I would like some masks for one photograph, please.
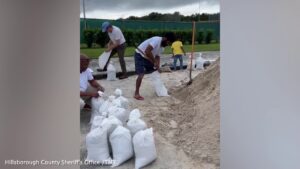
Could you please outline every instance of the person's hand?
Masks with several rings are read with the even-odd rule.
[[[105,90],[104,87],[100,86],[97,88],[98,90],[99,91],[105,92],[103,91]]]

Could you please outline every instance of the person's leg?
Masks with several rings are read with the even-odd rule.
[[[127,74],[126,65],[124,57],[126,46],[125,42],[124,44],[120,45],[117,50],[118,55],[120,64],[122,71],[122,76],[118,77],[121,79],[127,78]]]
[[[111,57],[115,55],[117,53],[117,49],[113,49],[110,55],[106,64],[103,69],[105,72],[107,69],[107,67],[110,61]]]
[[[135,98],[138,100],[143,100],[144,98],[140,95],[140,91],[139,91],[142,81],[142,80],[144,76],[144,74],[139,74],[136,80],[136,87],[134,97]]]
[[[183,58],[181,54],[179,58],[180,64],[180,70],[183,70]]]
[[[144,100],[144,98],[140,95],[140,91],[139,91],[142,81],[144,74],[144,63],[143,63],[144,61],[141,55],[137,53],[135,53],[134,58],[135,64],[135,68],[136,72],[138,75],[137,79],[136,80],[136,87],[135,92],[133,97],[138,100]]]
[[[173,65],[174,69],[174,71],[176,71],[177,59],[177,55],[175,55],[173,59],[174,59]]]

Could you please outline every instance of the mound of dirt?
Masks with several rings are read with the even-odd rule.
[[[219,168],[220,161],[219,158],[220,146],[219,148],[220,140],[220,101],[219,97],[220,93],[220,62],[219,59],[206,69],[206,70],[195,77],[192,84],[188,86],[183,86],[175,91],[173,91],[172,97],[168,99],[162,99],[155,103],[160,103],[156,109],[159,109],[159,116],[153,117],[150,121],[157,130],[171,142],[180,148],[182,148],[186,154],[190,157],[198,164],[202,166],[214,166],[208,168]]]

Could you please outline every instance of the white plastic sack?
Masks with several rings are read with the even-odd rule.
[[[114,99],[112,103],[113,103],[113,106],[120,107],[122,107],[122,103],[120,99],[116,98],[118,99]]]
[[[117,80],[116,77],[116,68],[114,66],[112,61],[108,64],[107,71],[107,79],[108,81],[112,81]]]
[[[113,132],[110,136],[109,139],[112,147],[112,151],[114,163],[112,166],[113,167],[119,166],[121,164],[129,159],[133,156],[133,152],[132,139],[129,130],[121,126],[118,126]]]
[[[92,130],[98,127],[101,127],[102,121],[106,118],[102,116],[98,116],[98,115],[94,117],[92,122],[91,129]]]
[[[107,160],[111,160],[109,153],[108,142],[107,136],[107,132],[105,129],[98,127],[100,128],[96,128],[88,133],[86,137],[87,156],[87,161],[96,161],[102,163],[106,161]]]
[[[109,96],[108,100],[107,100],[101,105],[100,109],[100,113],[107,112],[109,107],[111,107],[113,104],[113,102],[115,98],[115,96]]]
[[[139,169],[147,165],[153,161],[157,158],[157,156],[154,139],[152,127],[151,129],[142,130],[136,133],[133,138],[133,144],[135,155],[135,169]]]
[[[117,97],[114,101],[114,105],[119,106],[117,107],[121,107],[127,109],[129,105],[129,103],[128,99],[122,96]]]
[[[83,101],[80,97],[80,110],[82,110],[85,104],[84,99]]]
[[[160,73],[158,71],[154,71],[156,72],[151,73],[150,78],[151,76],[151,80],[155,89],[157,96],[161,97],[164,96],[169,96],[168,93],[168,92],[160,77]]]
[[[106,118],[102,121],[101,126],[102,127],[107,130],[108,135],[110,135],[114,130],[117,126],[122,126],[122,122],[114,116],[109,116],[111,117]]]
[[[98,59],[99,67],[99,68],[103,70],[108,60],[111,53],[111,51],[107,52],[104,52],[100,55]]]
[[[203,64],[204,66],[205,61],[202,57],[202,55],[200,52],[199,56],[197,56],[195,63],[196,61],[195,65],[196,63],[196,69],[200,70],[204,69]]]
[[[135,109],[131,111],[129,115],[129,119],[136,119],[141,117],[141,113],[140,113],[139,109]]]
[[[117,88],[114,93],[116,97],[122,96],[122,90],[118,88]]]
[[[114,116],[120,120],[124,125],[128,119],[128,116],[126,112],[126,109],[119,107],[113,106],[109,108],[108,111],[108,116]]]
[[[91,117],[90,122],[91,124],[95,116],[101,115],[100,110],[101,107],[105,101],[104,100],[102,97],[94,98],[94,96],[91,100],[92,109],[91,113]]]
[[[127,123],[127,127],[130,131],[131,135],[134,136],[138,131],[145,130],[147,127],[146,123],[142,120],[138,118],[132,118],[134,119],[129,119],[129,121]]]
[[[102,112],[101,115],[106,118],[108,117],[108,113],[106,112]]]

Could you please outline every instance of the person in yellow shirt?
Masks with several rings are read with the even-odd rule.
[[[184,50],[183,45],[179,38],[174,42],[173,42],[171,47],[172,51],[172,56],[174,60],[173,65],[175,71],[176,69],[177,60],[179,59],[180,63],[180,70],[184,69],[183,68],[183,54],[186,55],[185,51]]]

